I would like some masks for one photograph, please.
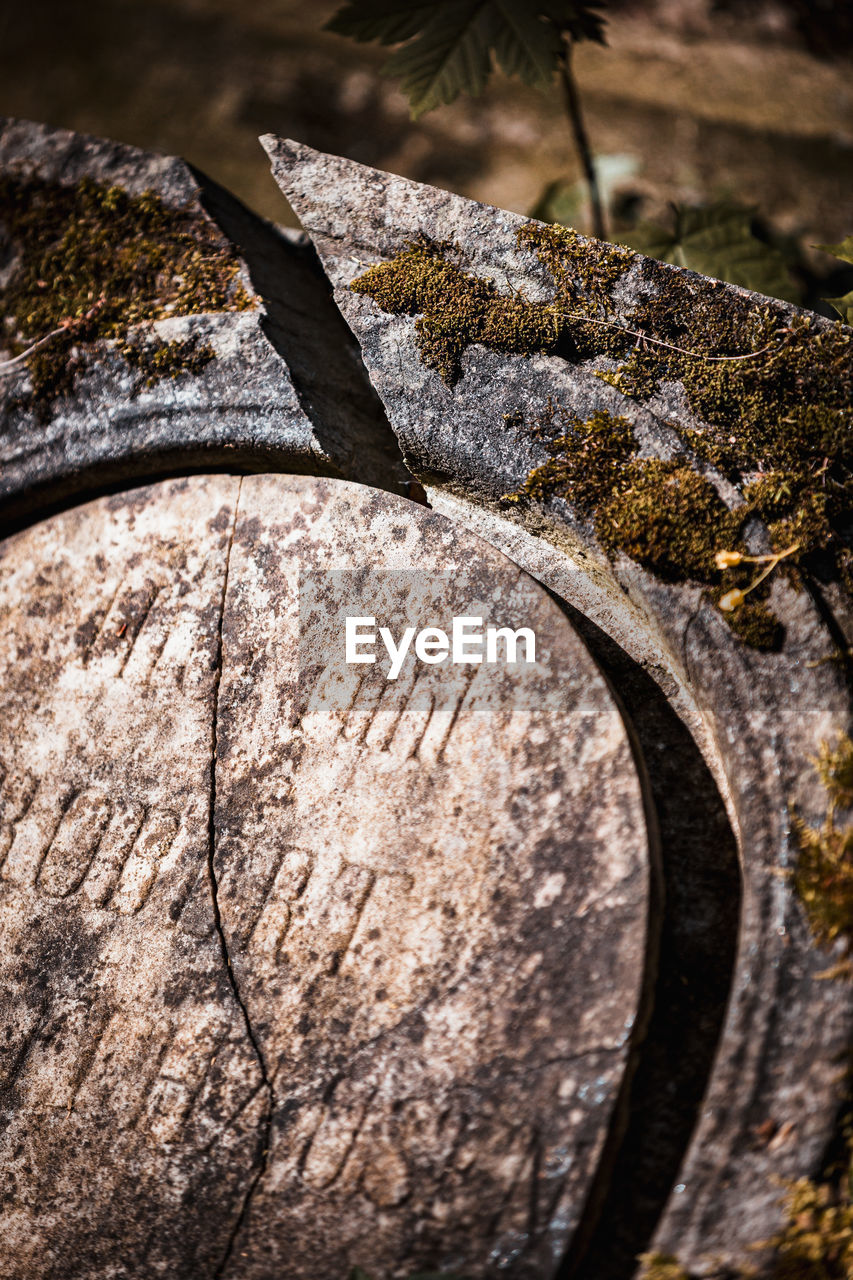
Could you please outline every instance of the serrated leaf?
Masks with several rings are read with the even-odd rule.
[[[563,47],[562,31],[575,40],[590,39],[603,43],[604,18],[595,11],[602,6],[582,0],[439,0],[409,4],[404,0],[348,0],[325,26],[330,30],[362,42],[375,41],[383,45],[402,44],[382,69],[387,75],[399,77],[415,118],[436,106],[451,102],[463,91],[475,96],[481,93],[492,71],[492,53],[506,75],[517,75],[531,86],[544,87],[555,73]]]
[[[500,66],[507,75],[517,75],[526,83],[538,88],[547,85],[556,71],[563,46],[559,32],[553,24],[543,21],[533,8],[506,0],[493,0],[490,10],[490,42]]]
[[[403,90],[407,93],[414,118],[439,105],[452,102],[462,91],[475,96],[482,92],[491,70],[490,45],[490,0],[446,0],[434,6],[433,17],[416,38],[393,54],[383,69],[385,74],[400,77]]]
[[[758,239],[751,231],[751,211],[735,205],[719,204],[700,208],[675,208],[676,222],[674,232],[650,223],[640,224],[635,231],[622,237],[625,244],[645,254],[766,295],[796,302],[799,295],[787,269],[784,257],[778,250]]]
[[[827,298],[823,300],[833,307],[839,315],[846,325],[853,326],[853,291],[847,292],[847,294],[837,298]]]
[[[848,235],[841,243],[833,245],[817,244],[812,246],[853,265],[853,235]],[[826,299],[833,305],[836,305],[832,299]]]
[[[350,0],[326,23],[324,28],[339,34],[351,37],[359,42],[375,41],[384,45],[399,43],[417,35],[435,13],[436,5],[428,1],[424,3],[413,3],[408,0]]]

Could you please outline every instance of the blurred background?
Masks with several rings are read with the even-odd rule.
[[[0,0],[0,111],[182,155],[239,195],[249,206],[280,223],[296,223],[269,175],[256,135],[269,131],[523,213],[537,212],[584,229],[587,214],[578,165],[557,87],[548,95],[496,74],[482,98],[463,97],[412,122],[404,94],[379,71],[387,52],[322,30],[338,6],[334,0],[85,0]],[[671,201],[695,206],[729,199],[754,208],[774,237],[798,242],[808,260],[831,272],[833,261],[807,247],[813,242],[835,242],[853,231],[853,5],[803,0],[663,0],[641,4],[615,1],[605,6],[608,46],[579,44],[574,61],[613,236],[643,219],[662,220]]]

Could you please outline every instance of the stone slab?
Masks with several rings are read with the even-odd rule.
[[[697,1125],[650,1245],[674,1254],[699,1273],[751,1260],[750,1246],[774,1234],[781,1217],[779,1182],[816,1173],[834,1131],[844,1088],[837,1064],[847,1054],[853,1031],[853,1003],[848,985],[820,979],[833,959],[814,945],[788,874],[797,856],[789,805],[819,826],[826,802],[810,763],[821,745],[851,723],[851,693],[837,658],[837,635],[844,632],[830,596],[796,590],[779,578],[769,602],[786,629],[781,652],[758,652],[743,646],[697,584],[663,582],[623,555],[610,559],[597,543],[586,514],[567,496],[510,510],[500,497],[516,491],[548,455],[534,431],[512,431],[513,419],[535,420],[553,399],[583,420],[600,411],[627,419],[644,455],[698,465],[683,439],[702,428],[677,383],[666,383],[645,403],[600,380],[607,358],[567,359],[557,354],[507,355],[473,343],[461,353],[459,377],[451,387],[422,358],[415,315],[390,314],[348,285],[374,263],[387,261],[419,239],[454,245],[466,270],[531,303],[550,300],[554,286],[533,254],[518,247],[515,234],[526,218],[271,136],[263,140],[282,189],[314,241],[412,471],[421,479],[433,504],[495,544],[604,630],[656,680],[704,750],[738,836],[743,878],[739,939],[728,1011]],[[797,309],[670,266],[655,269],[684,281],[695,294],[791,324]],[[638,256],[614,290],[612,319],[629,316],[644,294],[643,262]],[[704,462],[701,468],[728,506],[742,501],[730,483]],[[769,1120],[789,1137],[770,1146],[755,1142],[755,1129]],[[595,243],[578,238],[579,263],[564,266],[584,296],[582,253]],[[812,316],[812,332],[829,331],[832,322]]]
[[[3,1009],[11,1033],[4,1061],[4,1277],[290,1277],[345,1276],[356,1263],[383,1280],[425,1267],[532,1278],[555,1274],[583,1212],[644,1020],[654,957],[655,878],[641,790],[624,726],[604,680],[562,612],[527,576],[486,544],[408,501],[344,482],[273,476],[180,479],[96,501],[23,531],[0,545],[0,711]],[[360,610],[378,598],[388,618],[435,622],[450,606],[536,630],[537,663],[457,668],[410,664],[393,683],[372,666],[365,677],[340,662],[341,615],[355,598]]]
[[[329,298],[328,287],[311,248],[302,239],[282,233],[180,159],[148,153],[129,146],[24,121],[0,118],[0,176],[26,182],[35,179],[67,190],[87,181],[119,188],[133,198],[152,191],[177,218],[193,218],[214,246],[233,255],[249,308],[166,316],[133,324],[119,338],[81,344],[75,356],[80,365],[72,392],[57,399],[46,418],[28,403],[29,376],[26,363],[3,371],[5,331],[0,331],[0,518],[8,522],[76,494],[91,494],[112,485],[190,470],[280,470],[349,476],[402,492],[408,477],[379,402],[364,373],[356,345]],[[137,344],[191,343],[214,354],[199,372],[163,377],[150,385],[121,353],[128,339]],[[18,248],[4,231],[4,210],[0,206],[0,318],[4,318],[3,290],[14,285]]]

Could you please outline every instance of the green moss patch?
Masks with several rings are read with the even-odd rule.
[[[752,1249],[770,1254],[769,1260],[760,1266],[746,1261],[734,1270],[727,1268],[717,1274],[720,1280],[791,1280],[849,1280],[853,1273],[853,1205],[850,1200],[853,1168],[849,1160],[826,1181],[799,1180],[789,1185],[784,1199],[785,1221],[782,1230],[769,1241],[756,1242]],[[672,1256],[658,1253],[643,1256],[641,1280],[694,1280],[693,1276]]]
[[[473,343],[508,354],[549,353],[574,362],[605,356],[619,365],[597,373],[635,401],[647,400],[669,383],[678,383],[699,426],[687,431],[670,424],[696,458],[712,465],[744,494],[745,507],[730,513],[710,483],[687,463],[638,459],[626,420],[596,415],[585,424],[577,422],[548,436],[549,461],[531,475],[516,496],[539,499],[559,494],[593,517],[597,535],[607,550],[622,550],[668,580],[694,580],[706,585],[737,633],[756,647],[776,647],[782,631],[765,602],[770,587],[742,547],[738,559],[720,567],[716,553],[736,550],[746,520],[757,516],[768,529],[771,548],[789,575],[816,556],[823,572],[850,583],[849,531],[853,501],[853,335],[842,326],[817,326],[808,315],[789,319],[770,301],[764,308],[722,284],[676,272],[619,246],[604,246],[565,228],[527,223],[517,233],[518,248],[534,253],[553,281],[554,295],[549,302],[531,302],[461,268],[454,245],[414,241],[392,260],[373,267],[349,285],[388,312],[414,316],[422,358],[452,386],[461,376],[461,353]],[[632,289],[644,300],[617,320],[613,292],[628,271],[633,269]]]
[[[235,251],[224,243],[216,228],[199,214],[169,208],[151,191],[135,198],[122,189],[85,179],[73,187],[6,176],[0,179],[0,233],[7,242],[13,265],[9,282],[0,294],[0,311],[6,328],[1,341],[15,356],[58,329],[50,340],[27,357],[34,407],[42,417],[49,417],[55,399],[71,391],[87,345],[102,339],[124,339],[133,325],[170,316],[246,309],[254,304],[238,281],[240,262]],[[145,377],[197,370],[199,353],[171,342],[149,367]]]
[[[591,521],[600,544],[610,553],[623,552],[667,581],[694,580],[708,587],[712,598],[719,601],[735,583],[746,590],[756,574],[748,561],[725,572],[716,564],[719,551],[739,547],[743,528],[753,512],[749,506],[730,511],[707,479],[685,461],[638,457],[638,446],[628,420],[600,411],[584,422],[552,402],[533,428],[549,455],[549,460],[530,474],[522,488],[508,500],[564,498]],[[731,624],[753,647],[775,648],[781,640],[781,629],[764,602],[769,586],[763,583],[738,609],[725,614]]]
[[[411,243],[391,261],[374,266],[350,285],[352,291],[370,296],[387,313],[417,316],[415,331],[424,363],[437,371],[447,384],[453,386],[461,374],[461,355],[473,342],[506,354],[529,354],[539,351],[552,352],[560,349],[567,328],[552,307],[501,294],[493,281],[469,274],[450,258],[454,248],[422,239]]]
[[[690,1280],[690,1276],[672,1255],[657,1253],[641,1255],[640,1261],[642,1265],[640,1280]]]

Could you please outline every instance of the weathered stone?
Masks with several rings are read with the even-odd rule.
[[[3,1162],[7,1170],[2,1277],[343,1277],[357,1263],[384,1280],[424,1266],[531,1278],[554,1274],[580,1219],[646,1015],[646,984],[654,969],[657,911],[641,790],[621,718],[601,676],[561,610],[522,572],[486,544],[412,503],[359,486],[293,477],[180,479],[93,502],[19,533],[0,546],[0,680],[2,1003],[5,1026]],[[457,612],[536,630],[536,664],[405,667],[397,683],[341,665],[342,614],[378,599],[396,633],[400,619],[443,625]]]
[[[0,179],[24,185],[19,198],[11,185],[6,198],[27,201],[26,183],[41,182],[68,192],[87,182],[118,189],[135,199],[151,191],[177,219],[192,220],[216,250],[232,256],[242,294],[239,307],[169,314],[129,320],[126,331],[110,339],[81,340],[74,356],[79,366],[71,388],[45,408],[30,401],[31,373],[27,360],[4,370],[8,339],[17,336],[4,308],[21,270],[20,249],[6,228],[11,210],[0,207],[0,494],[6,523],[48,504],[123,482],[194,469],[281,470],[349,476],[400,491],[408,478],[379,402],[366,377],[356,347],[328,295],[328,288],[311,247],[251,214],[238,201],[181,160],[35,124],[0,118]],[[166,368],[162,377],[150,380],[122,353],[129,344],[146,354],[178,342],[206,356],[202,369]],[[109,294],[109,254],[98,270]],[[28,334],[25,345],[44,335]]]
[[[0,1273],[4,1278],[212,1274],[227,1245],[236,1207],[250,1184],[264,1099],[258,1065],[226,975],[207,871],[211,757],[217,662],[217,605],[224,587],[229,533],[239,481],[224,477],[167,483],[159,493],[138,491],[60,516],[2,544],[0,551],[0,771],[0,870],[3,1055],[3,1219]]]
[[[739,943],[727,1015],[703,1105],[669,1201],[659,1206],[654,1244],[696,1270],[749,1259],[748,1247],[772,1234],[779,1220],[780,1179],[815,1173],[832,1133],[843,1086],[837,1065],[849,1047],[853,1023],[850,987],[820,979],[831,961],[812,942],[788,873],[796,855],[789,805],[820,822],[826,802],[808,763],[822,741],[849,724],[851,708],[828,605],[814,582],[805,593],[777,574],[769,601],[786,634],[780,652],[760,652],[743,646],[698,584],[662,581],[627,556],[606,556],[584,512],[567,497],[510,508],[500,498],[517,491],[549,455],[535,432],[513,428],[515,420],[535,421],[553,400],[585,420],[598,411],[626,418],[645,455],[699,465],[685,438],[708,427],[690,409],[682,385],[664,382],[650,398],[633,398],[595,375],[614,370],[608,356],[508,355],[472,342],[459,354],[459,374],[452,386],[424,362],[414,315],[390,314],[368,296],[347,287],[372,264],[392,259],[413,241],[455,245],[465,269],[527,303],[549,303],[554,288],[534,254],[515,243],[523,218],[277,139],[267,138],[274,173],[317,248],[412,471],[425,483],[432,505],[497,545],[616,640],[659,684],[703,748],[739,837],[743,874]],[[609,296],[609,324],[629,324],[632,313],[648,296],[648,278],[682,281],[698,302],[713,294],[719,309],[739,307],[749,323],[771,314],[781,330],[798,321],[797,309],[669,267],[646,272],[639,257]],[[730,510],[743,500],[730,481],[704,461],[700,468]],[[565,265],[580,300],[590,295],[580,256],[594,244],[580,237],[578,263]],[[768,1122],[786,1137],[769,1145],[756,1141],[756,1130]],[[830,322],[807,316],[810,333],[829,333]],[[666,1110],[669,1098],[663,1094],[650,1105]],[[632,1211],[620,1203],[612,1221]],[[767,550],[758,529],[756,549]]]

